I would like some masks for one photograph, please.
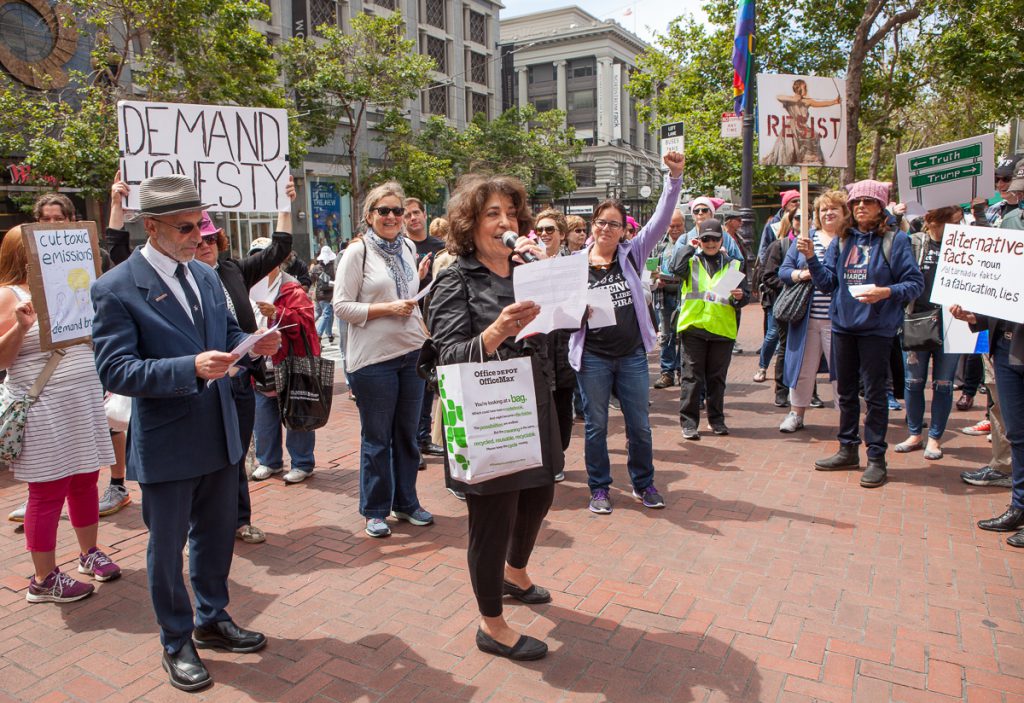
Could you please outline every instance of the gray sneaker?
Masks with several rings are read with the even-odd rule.
[[[782,422],[779,428],[780,432],[787,433],[792,433],[804,428],[804,424],[803,419],[796,412],[790,412]]]
[[[381,518],[371,518],[366,521],[365,533],[371,537],[380,538],[390,536],[391,531],[385,520]]]
[[[1010,475],[991,468],[992,467],[986,466],[974,471],[965,471],[960,474],[961,479],[966,483],[977,486],[984,486],[1003,487],[1008,488],[1012,487],[1012,480]]]
[[[131,503],[131,497],[126,487],[122,485],[116,485],[110,484],[105,490],[99,500],[99,516],[103,517],[111,515],[118,512],[124,507]]]
[[[405,521],[416,526],[424,526],[432,524],[434,521],[433,515],[421,507],[419,507],[410,514],[398,511],[392,511],[391,516],[396,519]]]
[[[592,492],[592,497],[588,507],[590,511],[597,514],[610,514],[612,511],[612,506],[609,494],[606,489],[597,489]]]

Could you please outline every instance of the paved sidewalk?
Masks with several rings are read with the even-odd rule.
[[[678,388],[652,392],[657,484],[669,503],[664,511],[645,511],[628,493],[621,415],[612,411],[613,515],[589,514],[579,426],[567,459],[567,481],[560,486],[529,570],[535,580],[554,592],[551,606],[508,605],[510,620],[552,646],[546,660],[518,665],[482,654],[475,648],[476,611],[465,568],[465,506],[444,492],[439,459],[420,475],[420,496],[438,523],[422,529],[399,523],[387,541],[365,537],[358,506],[358,418],[339,381],[331,425],[318,433],[316,474],[303,484],[287,487],[277,478],[251,485],[255,523],[269,533],[265,545],[238,545],[231,580],[233,618],[270,636],[266,650],[248,655],[203,652],[216,685],[192,696],[171,689],[160,666],[157,632],[146,589],[144,565],[146,537],[133,484],[134,505],[101,522],[100,540],[126,573],[81,603],[28,605],[24,597],[30,565],[22,537],[9,522],[0,533],[0,700],[397,701],[610,701],[694,701],[952,701],[1020,703],[1024,698],[1024,551],[1007,547],[1002,536],[977,530],[974,521],[1000,514],[1009,500],[1006,489],[971,488],[959,482],[958,471],[987,463],[989,444],[958,432],[982,414],[953,412],[943,461],[925,463],[921,454],[891,455],[890,483],[877,490],[861,489],[856,472],[817,473],[812,461],[833,451],[834,410],[810,410],[808,431],[782,436],[770,385],[750,383],[757,359],[750,351],[733,360],[726,408],[733,435],[683,443],[675,414]],[[5,515],[25,498],[24,487],[0,473],[0,509]],[[76,555],[70,524],[61,522],[57,560],[68,566]],[[760,338],[760,315],[744,314],[743,346],[752,351]],[[890,444],[903,439],[901,412],[892,414]],[[821,383],[821,396],[831,401],[831,388]]]

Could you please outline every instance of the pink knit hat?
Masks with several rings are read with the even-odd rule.
[[[627,216],[626,219],[627,225],[635,231],[639,230],[639,226],[637,221],[631,216]]]
[[[691,200],[690,205],[691,211],[699,205],[703,205],[709,208],[713,215],[717,209],[717,207],[711,198],[705,196],[701,196]]]
[[[845,188],[848,194],[848,200],[853,201],[859,199],[869,198],[878,201],[881,207],[884,208],[888,205],[891,183],[872,180],[864,180],[848,185]]]
[[[780,193],[781,197],[781,204],[784,209],[788,203],[795,199],[799,199],[800,195],[799,190],[789,190],[784,192]]]

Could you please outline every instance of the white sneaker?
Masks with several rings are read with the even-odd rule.
[[[780,432],[787,433],[792,433],[804,428],[804,424],[803,420],[796,412],[790,412],[782,422],[779,428]]]
[[[27,501],[14,510],[9,513],[8,518],[9,521],[22,523],[24,522],[27,505]]]
[[[256,467],[257,468],[253,471],[251,479],[254,481],[259,481],[264,480],[275,474],[282,472],[283,468],[277,468],[275,469],[261,464]]]
[[[296,468],[291,468],[283,477],[283,481],[287,484],[292,484],[302,482],[312,474],[312,470],[308,471],[309,472]]]
[[[117,512],[127,505],[131,503],[131,497],[126,487],[122,485],[116,485],[110,484],[105,490],[99,500],[99,516],[103,517],[108,516]]]

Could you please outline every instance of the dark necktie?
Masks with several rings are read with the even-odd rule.
[[[205,347],[205,323],[198,298],[187,278],[185,264],[179,263],[175,272],[175,276],[179,281],[184,291],[185,296],[191,310],[191,317],[199,335],[200,339]]]

